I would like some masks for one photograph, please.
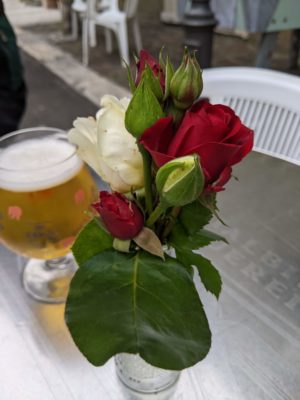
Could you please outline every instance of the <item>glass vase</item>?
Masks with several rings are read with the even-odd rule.
[[[175,385],[180,375],[180,371],[176,371],[166,370],[152,366],[146,362],[138,355],[123,353],[121,353],[115,356],[115,362],[117,374],[122,383],[131,391],[140,393],[146,395],[143,397],[134,396],[134,394],[129,397],[131,399],[151,399],[150,395],[161,393],[159,397],[155,396],[155,399],[165,400],[170,399],[174,391]]]

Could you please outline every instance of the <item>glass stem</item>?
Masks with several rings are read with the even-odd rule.
[[[70,261],[66,256],[61,256],[61,257],[50,259],[45,261],[45,267],[48,269],[58,269],[62,270],[68,268]]]

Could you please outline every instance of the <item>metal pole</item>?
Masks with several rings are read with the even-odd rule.
[[[216,21],[209,5],[209,0],[187,0],[186,7],[182,24],[185,31],[185,40],[184,44],[191,50],[197,50],[196,55],[198,61],[202,68],[210,67],[212,62],[213,30],[216,24]]]

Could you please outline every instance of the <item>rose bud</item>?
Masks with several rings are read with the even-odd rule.
[[[194,201],[195,199],[199,197],[203,190],[204,186],[204,176],[200,164],[198,155],[195,154],[178,158],[165,164],[158,171],[156,177],[156,184],[160,197],[161,202],[167,206],[183,206]]]
[[[200,95],[203,89],[202,72],[198,63],[194,55],[191,57],[187,49],[186,50],[182,62],[180,66],[173,76],[170,85],[170,93],[173,101],[176,107],[183,110],[188,109]]]
[[[161,86],[162,91],[164,92],[165,86],[165,78],[163,70],[159,63],[146,51],[141,49],[140,53],[139,58],[136,65],[137,69],[137,73],[135,83],[137,87],[139,83],[140,83],[142,75],[147,65],[149,66],[154,76],[158,78]]]
[[[152,89],[152,91],[156,98],[160,101],[163,99],[164,95],[159,81],[157,77],[154,76],[149,66],[147,64],[142,75],[142,80],[144,80],[146,85],[148,86],[151,91]]]
[[[135,203],[130,201],[123,195],[119,193],[110,193],[106,191],[101,191],[99,194],[99,202],[93,203],[92,205],[100,215],[105,226],[110,233],[115,237],[124,240],[132,239],[140,232],[144,225],[144,218],[142,213]]]

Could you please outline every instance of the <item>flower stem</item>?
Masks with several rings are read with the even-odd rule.
[[[164,212],[165,211],[165,207],[163,207],[161,201],[156,207],[152,213],[150,215],[147,221],[146,220],[146,225],[149,227],[151,227]]]
[[[146,210],[149,216],[151,214],[153,209],[152,194],[152,184],[151,163],[151,158],[147,151],[146,151],[142,145],[138,145],[140,153],[141,153],[143,160],[144,177],[145,193]]]
[[[176,222],[178,216],[181,210],[181,207],[173,207],[173,208],[170,215],[171,217],[164,230],[162,236],[163,239],[167,237],[171,232]]]

